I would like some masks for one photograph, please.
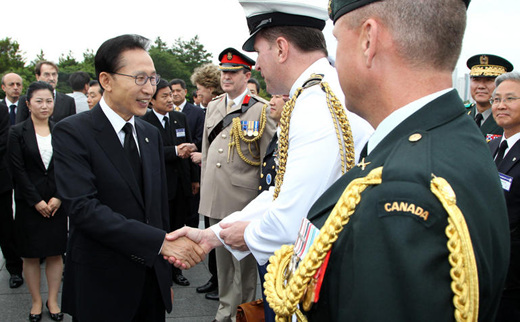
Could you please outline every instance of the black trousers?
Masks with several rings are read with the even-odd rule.
[[[208,255],[208,268],[211,275],[211,279],[210,280],[215,283],[218,283],[217,269],[216,260],[215,249],[212,249]],[[209,218],[210,217],[204,216],[204,222],[205,228],[206,228],[210,227]]]
[[[23,262],[17,252],[15,238],[15,231],[12,206],[12,190],[8,190],[0,194],[0,247],[6,261],[6,269],[11,274],[17,274],[21,275],[23,267]]]

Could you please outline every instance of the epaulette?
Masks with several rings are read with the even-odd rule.
[[[475,105],[475,103],[468,103],[464,105],[466,109],[470,109],[474,107]]]
[[[211,101],[214,101],[219,99],[225,96],[227,94],[225,93],[222,94],[217,96],[212,99]]]
[[[269,104],[269,101],[266,100],[260,96],[256,95],[251,95],[251,98],[256,100],[258,102],[265,104]]]

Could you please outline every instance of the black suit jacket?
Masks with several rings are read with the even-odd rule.
[[[188,126],[192,135],[192,141],[197,147],[198,151],[201,151],[204,126],[205,113],[200,107],[188,102],[187,101],[182,111],[185,114],[188,121]]]
[[[180,144],[188,142],[192,142],[191,134],[189,128],[186,117],[183,113],[175,111],[168,113],[170,124],[171,133],[168,135],[162,125],[162,120],[160,121],[151,109],[141,118],[155,126],[161,134],[164,146],[164,153],[166,168],[166,172],[168,187],[168,199],[174,199],[177,193],[181,193],[188,197],[191,196],[191,182],[199,182],[198,173],[196,168],[189,159],[182,159],[176,155],[175,147]],[[182,134],[184,131],[184,137]]]
[[[46,169],[41,158],[33,123],[31,117],[23,122],[15,125],[10,128],[8,148],[10,160],[11,173],[12,173],[15,191],[15,199],[19,202],[24,202],[32,207],[42,200],[48,202],[50,198],[54,197],[61,199],[57,192],[55,180],[55,175],[53,158],[52,157],[48,168]],[[54,126],[53,121],[48,123],[52,133]]]
[[[67,95],[62,93],[56,92],[56,95],[54,105],[54,110],[52,115],[50,119],[56,123],[65,118],[71,115],[76,114],[76,109],[75,102],[73,98]],[[26,102],[26,94],[20,97],[16,115],[16,123],[20,123],[29,117],[29,111]]]
[[[511,238],[511,255],[509,269],[505,287],[505,292],[515,289],[517,293],[520,288],[520,141],[517,141],[510,149],[498,167],[498,172],[512,178],[512,182],[509,189],[504,188],[504,192],[509,218],[509,222]],[[489,147],[493,156],[496,156],[502,138],[498,138],[489,142]]]
[[[56,125],[53,135],[54,152],[57,184],[65,207],[70,217],[70,231],[62,298],[62,310],[76,317],[81,321],[130,321],[138,307],[142,296],[147,266],[154,269],[166,309],[169,313],[172,307],[170,291],[171,281],[171,267],[159,254],[166,232],[169,227],[166,182],[162,141],[159,132],[151,125],[138,118],[135,122],[142,165],[143,181],[143,191],[141,192],[121,143],[111,124],[98,104],[93,109],[65,119]]]
[[[348,184],[357,178],[366,176],[372,170],[383,165],[382,184],[367,187],[361,194],[361,199],[332,247],[318,303],[313,306],[308,321],[454,321],[454,311],[446,230],[448,214],[430,190],[431,174],[446,179],[455,192],[457,205],[465,217],[475,253],[479,282],[479,321],[494,321],[506,274],[509,255],[509,244],[506,209],[496,170],[486,145],[473,121],[467,117],[462,103],[456,91],[452,90],[429,103],[410,116],[389,133],[365,159],[366,167],[355,166],[329,188],[310,209],[308,217],[318,228],[323,225]],[[426,217],[418,217],[418,207],[430,214]],[[414,205],[401,211],[392,205]]]
[[[0,103],[0,193],[12,190],[12,183],[8,165],[7,156],[7,146],[9,130],[10,125],[8,109],[6,105],[4,99]]]

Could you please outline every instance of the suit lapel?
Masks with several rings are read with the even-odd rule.
[[[95,139],[110,161],[120,174],[122,178],[126,181],[135,197],[144,209],[144,205],[143,198],[140,192],[136,178],[134,176],[130,163],[125,155],[123,148],[119,139],[107,117],[105,115],[98,104],[92,110],[93,125],[97,132]]]
[[[37,142],[36,135],[33,123],[30,117],[24,122],[23,131],[23,137],[24,141],[28,148],[28,150],[32,155],[33,160],[37,160],[39,167],[45,172],[45,167],[41,158]]]
[[[517,141],[504,157],[503,161],[499,164],[498,171],[505,174],[516,164],[520,161],[520,141]]]
[[[135,123],[137,134],[141,159],[142,163],[143,185],[143,192],[145,203],[145,213],[150,215],[151,211],[151,205],[149,201],[153,200],[151,193],[152,193],[152,172],[154,165],[152,161],[152,156],[158,153],[152,149],[150,142],[149,134],[146,130],[141,120],[136,119]]]

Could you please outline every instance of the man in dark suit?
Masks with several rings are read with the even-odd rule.
[[[56,88],[58,81],[58,69],[57,65],[49,61],[39,61],[35,67],[35,75],[37,81],[44,81],[52,85],[54,89],[54,94],[55,98],[54,103],[54,111],[51,120],[57,123],[64,118],[76,114],[76,106],[73,98],[65,94],[57,92]],[[26,104],[25,95],[20,98],[19,111],[16,116],[16,123],[20,123],[29,117],[29,111]]]
[[[475,102],[467,107],[467,114],[474,119],[487,141],[502,135],[503,129],[497,124],[492,116],[490,100],[495,87],[495,78],[502,74],[513,70],[513,65],[508,61],[500,56],[485,54],[471,56],[467,61],[467,66],[470,70],[470,90],[472,98]]]
[[[22,269],[23,271],[23,261],[17,253],[14,235],[14,228],[12,196],[12,182],[8,167],[6,152],[7,138],[10,125],[14,124],[20,95],[23,88],[23,81],[21,77],[14,73],[8,73],[3,76],[1,81],[2,85],[2,89],[6,95],[5,99],[0,102],[0,247],[6,261],[6,268],[10,274],[9,284],[10,288],[17,288],[23,284]]]
[[[66,260],[66,269],[63,286],[62,309],[80,321],[164,321],[166,312],[172,310],[171,269],[162,256],[171,253],[181,253],[188,267],[202,254],[202,250],[186,240],[174,245],[164,239],[169,227],[167,189],[162,140],[159,131],[147,122],[134,117],[144,115],[155,91],[155,87],[159,79],[152,60],[147,51],[149,40],[137,35],[124,35],[105,41],[98,50],[95,57],[96,76],[105,91],[102,99],[93,109],[66,119],[56,125],[53,140],[57,185],[63,200],[63,204],[70,217],[70,234]]]
[[[195,151],[201,151],[203,130],[204,126],[204,122],[205,114],[203,110],[198,106],[191,103],[186,100],[187,91],[186,84],[183,79],[174,79],[170,81],[170,85],[172,89],[173,97],[174,110],[179,112],[183,112],[186,116],[188,123],[189,128],[192,134],[192,143],[196,144],[197,150]]]
[[[308,218],[317,228],[323,228],[307,254],[289,280],[283,296],[291,301],[277,301],[277,287],[285,282],[278,277],[281,257],[290,258],[292,251],[286,247],[271,259],[270,273],[265,276],[267,298],[277,314],[294,311],[305,290],[309,301],[303,306],[308,310],[311,303],[316,302],[307,314],[310,321],[452,321],[459,317],[473,321],[493,321],[505,280],[509,255],[509,243],[507,213],[498,175],[481,133],[467,116],[462,101],[452,86],[452,73],[460,53],[466,22],[466,10],[470,0],[417,1],[411,0],[331,0],[329,14],[335,25],[333,33],[338,41],[336,65],[347,108],[365,119],[376,129],[368,142],[360,162],[331,186],[315,203],[309,211]],[[319,269],[318,278],[312,278]]]
[[[157,89],[151,101],[152,110],[150,110],[141,118],[159,129],[163,141],[166,172],[166,176],[168,189],[169,211],[170,231],[178,229],[185,225],[190,216],[190,201],[194,192],[198,192],[199,186],[199,175],[196,168],[189,158],[190,154],[188,150],[181,150],[180,145],[187,142],[191,142],[191,136],[186,117],[183,113],[173,111],[173,101],[171,88],[167,81],[161,79],[157,85]],[[173,267],[172,276],[174,282],[179,285],[186,286],[190,285],[189,281],[183,276],[180,269]]]
[[[511,243],[511,254],[508,273],[499,308],[496,321],[520,321],[520,141],[520,72],[504,73],[496,78],[496,89],[493,95],[492,112],[497,124],[504,129],[504,135],[490,142],[489,146],[497,167],[505,196],[508,213]]]

